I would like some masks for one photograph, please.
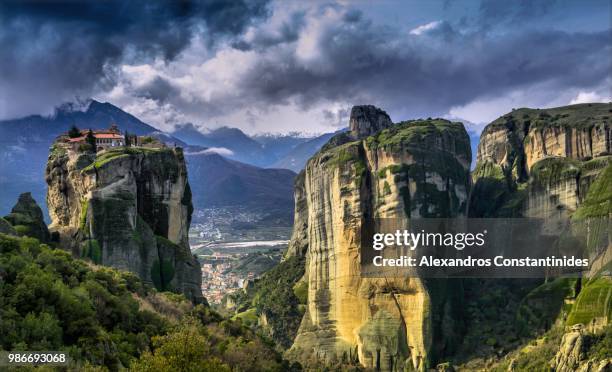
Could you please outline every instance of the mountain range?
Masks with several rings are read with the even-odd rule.
[[[315,153],[334,133],[328,133],[315,137],[309,137],[296,133],[276,135],[272,134],[262,134],[249,136],[239,129],[225,126],[209,130],[203,130],[190,123],[177,126],[171,136],[190,144],[214,149],[218,153],[230,159],[261,167],[285,168],[298,172],[303,168],[307,159]]]
[[[221,206],[245,206],[259,209],[286,217],[290,220],[293,208],[293,181],[296,175],[293,171],[286,169],[262,168],[233,160],[228,159],[216,153],[204,151],[197,153],[185,152],[193,196],[194,206],[216,207]]]
[[[7,213],[14,201],[23,190],[29,190],[39,203],[44,204],[46,188],[43,176],[49,147],[57,136],[75,125],[81,128],[105,128],[114,122],[123,131],[139,135],[149,135],[157,138],[171,146],[183,146],[188,157],[189,178],[194,190],[194,205],[196,209],[225,205],[274,205],[287,210],[290,215],[293,197],[292,190],[294,171],[299,171],[308,159],[327,139],[329,135],[312,138],[304,137],[297,134],[281,135],[261,135],[250,137],[237,128],[223,127],[202,133],[194,124],[179,125],[173,133],[163,132],[109,103],[88,100],[84,102],[63,104],[50,116],[32,115],[21,118],[0,121],[0,186],[3,191],[0,197],[0,212]],[[286,168],[290,170],[266,169],[262,167]]]

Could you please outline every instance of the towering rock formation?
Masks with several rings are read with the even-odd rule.
[[[202,301],[200,266],[188,247],[188,231],[192,212],[191,195],[183,153],[180,148],[125,148],[109,149],[97,156],[87,152],[73,150],[60,143],[54,143],[50,153],[46,173],[46,181],[48,185],[47,202],[52,223],[51,229],[58,232],[63,245],[71,248],[74,254],[92,259],[95,263],[132,271],[161,290],[171,290],[183,293],[195,302]]]
[[[25,235],[39,239],[42,242],[49,242],[50,236],[47,226],[44,220],[43,213],[41,209],[33,198],[30,192],[27,192],[20,195],[16,204],[12,209],[10,214],[5,217],[5,220],[13,226],[14,230],[21,235]],[[8,227],[2,229],[3,230],[10,231]]]
[[[544,291],[546,286],[562,284],[568,278],[560,278],[535,288],[525,297],[524,305],[545,292],[544,302],[558,306],[558,313],[552,313],[544,321],[566,332],[560,341],[556,355],[549,363],[555,371],[607,371],[612,364],[612,359],[587,355],[587,349],[594,346],[599,338],[591,334],[605,332],[612,318],[612,280],[609,275],[609,268],[612,261],[612,152],[612,104],[594,103],[547,109],[517,109],[487,125],[481,136],[468,215],[475,217],[536,217],[546,219],[543,233],[558,237],[562,235],[564,229],[586,226],[590,235],[587,239],[588,254],[592,264],[589,272],[577,280],[574,293],[567,298]]]
[[[612,104],[595,103],[568,106],[550,109],[519,109],[501,117],[487,126],[481,135],[478,151],[476,168],[474,173],[475,185],[473,192],[479,198],[473,198],[469,214],[481,217],[500,216],[569,217],[585,197],[589,186],[600,172],[609,164],[612,153]],[[486,197],[490,203],[483,202]]]
[[[295,198],[295,225],[288,255],[306,255],[305,279],[308,284],[308,300],[307,309],[293,346],[287,355],[307,363],[313,361],[328,363],[355,360],[367,367],[385,370],[424,370],[436,352],[448,351],[454,331],[452,302],[460,293],[455,282],[426,280],[419,278],[364,278],[360,270],[360,250],[363,229],[377,228],[378,218],[393,218],[406,227],[412,217],[453,217],[465,214],[470,185],[469,170],[471,156],[468,136],[462,124],[440,119],[408,121],[393,125],[385,112],[372,106],[356,106],[351,111],[350,132],[336,135],[308,163],[303,173],[297,176]]]
[[[487,126],[482,134],[478,149],[478,162],[490,161],[501,166],[512,173],[515,178],[526,175],[536,162],[546,157],[562,157],[580,160],[586,160],[600,156],[610,155],[612,151],[612,135],[610,125],[612,114],[610,110],[611,104],[594,103],[568,106],[549,109],[518,109],[497,119]]]
[[[552,362],[555,371],[562,372],[572,372],[576,371],[585,372],[602,372],[612,370],[612,358],[596,361],[587,359],[585,350],[586,346],[589,342],[588,337],[581,327],[576,327],[563,336],[559,350]]]

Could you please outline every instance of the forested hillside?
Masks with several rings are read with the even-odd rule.
[[[168,292],[159,292],[131,273],[95,265],[89,261],[74,258],[67,252],[27,236],[18,237],[5,220],[1,220],[4,231],[12,235],[0,233],[0,347],[4,350],[65,351],[70,357],[70,368],[78,370],[116,370],[127,368],[139,371],[206,371],[255,370],[282,371],[299,369],[298,365],[291,366],[273,349],[272,344],[245,327],[240,320],[224,319],[205,304],[195,306],[182,295]]]

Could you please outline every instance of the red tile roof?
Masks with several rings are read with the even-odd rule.
[[[123,136],[118,134],[110,133],[94,133],[94,137],[96,138],[109,139],[123,139]]]
[[[125,138],[121,135],[114,133],[107,133],[109,132],[103,133],[96,133],[94,132],[93,134],[96,139],[121,139]],[[84,134],[83,136],[74,138],[70,138],[68,141],[72,143],[84,141],[86,137]]]

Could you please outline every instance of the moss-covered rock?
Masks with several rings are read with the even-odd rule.
[[[308,364],[317,363],[332,365],[337,361],[356,362],[368,368],[401,369],[422,369],[430,367],[440,354],[450,351],[460,332],[455,318],[459,288],[443,283],[426,283],[418,278],[389,278],[388,282],[361,276],[359,257],[363,233],[378,227],[377,222],[383,219],[394,219],[401,226],[409,226],[410,218],[427,217],[452,217],[465,215],[470,184],[469,169],[471,154],[469,138],[462,124],[442,119],[413,120],[390,125],[383,117],[383,124],[378,123],[379,115],[371,115],[375,119],[351,118],[351,132],[336,135],[308,161],[305,171],[296,180],[296,222],[288,256],[298,258],[306,250],[307,263],[304,279],[293,286],[293,296],[306,299],[305,313],[294,343],[287,355]]]
[[[588,326],[594,323],[598,323],[604,326],[608,324],[612,318],[612,279],[609,277],[597,277],[589,281],[583,286],[567,319],[567,325],[581,324]]]
[[[612,284],[607,276],[610,268],[608,249],[612,192],[612,173],[610,144],[612,104],[607,103],[574,105],[550,109],[517,109],[499,118],[487,126],[481,136],[476,167],[472,175],[474,184],[470,201],[470,217],[534,217],[549,221],[565,220],[574,232],[586,232],[586,255],[598,264],[583,278],[565,278],[551,279],[534,287],[523,295],[515,317],[497,325],[501,339],[509,335],[519,336],[523,343],[534,337],[538,339],[515,355],[508,356],[509,363],[501,363],[496,370],[511,368],[518,370],[550,368],[550,363],[561,370],[567,370],[569,364],[577,368],[590,360],[580,360],[567,364],[572,350],[562,350],[577,340],[597,339],[580,331],[566,333],[566,328],[580,323],[587,326],[586,332],[598,332],[609,323]],[[492,304],[489,310],[496,314],[506,313],[508,306]],[[559,245],[573,247],[584,243],[573,239],[561,239]],[[551,224],[545,224],[548,233],[563,235]],[[515,285],[529,287],[529,280],[515,280]],[[508,345],[491,345],[497,353]],[[488,280],[487,285],[495,285],[502,280]]]
[[[187,235],[193,209],[185,161],[182,150],[175,148],[118,147],[101,151],[96,155],[72,152],[59,156],[51,154],[46,176],[49,187],[47,199],[54,230],[58,232],[64,245],[71,246],[73,253],[97,263],[131,271],[160,290],[181,292],[195,302],[203,301],[201,290],[201,275],[198,262],[190,253]]]
[[[577,278],[556,278],[535,288],[526,295],[522,301],[516,315],[517,327],[520,334],[524,336],[536,336],[551,328],[554,322],[558,319],[567,316],[568,308],[566,301],[576,298],[579,283]]]
[[[577,219],[599,217],[606,217],[612,215],[612,161],[595,179],[593,183],[590,187],[586,197],[584,201],[576,211],[573,217]]]
[[[574,159],[563,157],[549,157],[536,162],[531,169],[531,175],[530,182],[533,187],[537,187],[544,188],[552,186],[564,180],[578,177],[580,175],[581,167],[581,162]]]

